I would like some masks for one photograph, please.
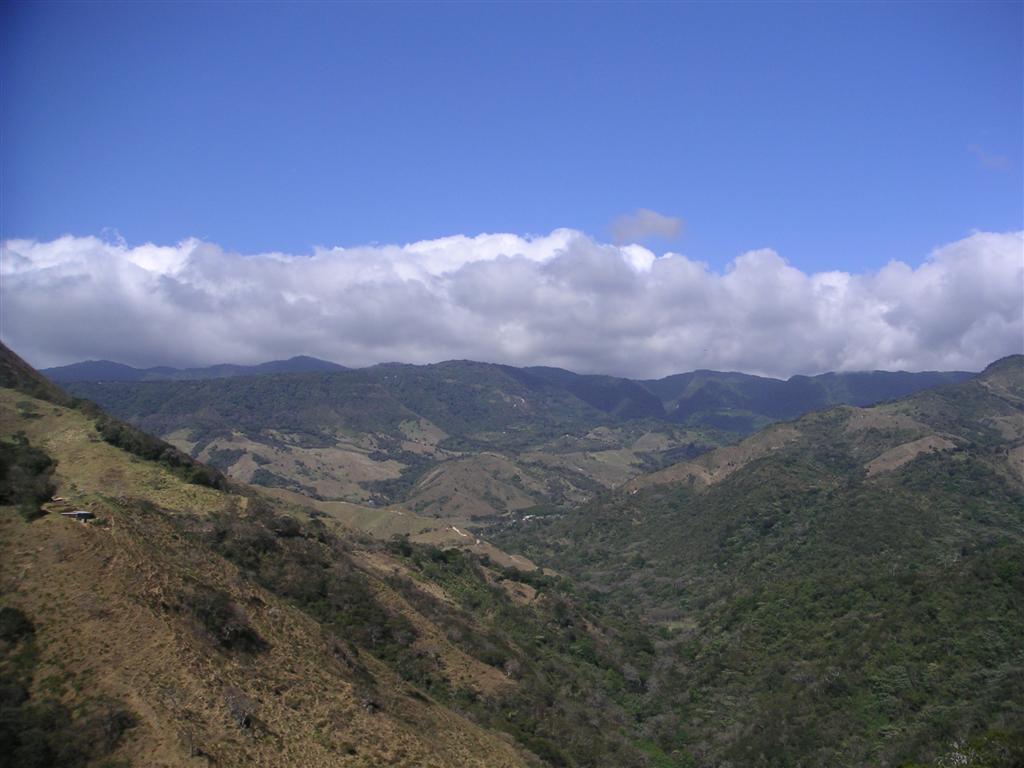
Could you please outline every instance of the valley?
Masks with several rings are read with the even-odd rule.
[[[324,372],[257,375],[156,381],[129,381],[103,378],[113,364],[92,363],[60,368],[55,376],[74,395],[88,398],[115,415],[174,444],[194,458],[224,471],[231,479],[300,494],[311,499],[360,506],[370,518],[400,510],[430,520],[431,531],[451,525],[472,528],[539,504],[578,504],[636,477],[744,438],[762,426],[834,404],[866,405],[968,377],[967,373],[897,373],[835,374],[779,380],[704,370],[648,382],[578,374],[556,368],[519,368],[463,361],[424,366],[389,364],[364,369]]]
[[[0,646],[0,742],[15,766],[53,765],[70,750],[69,766],[108,758],[112,765],[180,766],[185,765],[521,766],[555,764],[643,765],[642,754],[613,688],[630,646],[616,628],[598,628],[553,576],[506,567],[486,555],[355,535],[310,507],[227,482],[219,474],[196,475],[169,447],[147,460],[148,443],[88,404],[76,402],[37,376],[5,348],[0,359],[3,493],[0,509],[0,582],[3,586]],[[62,517],[43,497],[51,496],[94,517],[86,524]],[[111,734],[93,750],[65,736],[91,728]],[[39,472],[44,485],[25,485],[20,478]],[[45,456],[43,465],[24,457]]]
[[[11,2],[0,12],[0,768],[1024,768],[1024,0],[820,2],[222,2]]]
[[[905,765],[959,759],[966,765],[1014,765],[1024,744],[1024,680],[1020,663],[1024,627],[1024,356],[1000,360],[972,381],[929,390],[867,409],[841,407],[771,427],[737,444],[632,480],[620,489],[572,510],[556,510],[487,532],[498,545],[554,566],[575,582],[591,608],[605,615],[627,616],[652,629],[658,658],[644,684],[648,706],[665,714],[656,719],[660,746],[696,754],[698,764],[790,765],[795,753],[812,765]],[[973,747],[954,759],[951,736]]]
[[[1011,766],[1024,758],[1024,709],[1020,638],[1024,636],[1024,356],[1005,358],[979,375],[866,407],[843,405],[771,424],[737,442],[737,432],[643,416],[614,417],[623,401],[606,398],[604,411],[544,379],[522,390],[521,375],[470,363],[394,372],[266,375],[213,380],[73,385],[177,445],[162,443],[54,386],[3,349],[0,396],[7,501],[0,508],[3,651],[5,744],[27,766],[57,759],[66,729],[102,728],[110,737],[74,758],[128,765],[691,766]],[[81,524],[58,514],[71,507],[96,518]]]

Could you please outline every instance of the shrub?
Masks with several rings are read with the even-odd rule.
[[[188,482],[226,491],[228,485],[226,478],[217,470],[194,461],[191,457],[169,444],[132,426],[103,414],[98,414],[95,423],[96,429],[104,441],[143,459],[160,463]]]
[[[10,643],[14,643],[27,636],[34,634],[34,625],[22,611],[13,607],[0,607],[0,639]]]
[[[217,645],[227,650],[255,653],[265,651],[269,646],[249,623],[248,618],[239,606],[234,603],[226,593],[209,587],[198,586],[183,594],[183,602],[185,606]]]
[[[55,487],[52,481],[52,476],[57,464],[44,450],[31,446],[23,431],[14,436],[13,442],[0,441],[0,504],[17,505],[22,516],[27,520],[31,520],[42,515],[41,505],[53,495]]]
[[[104,698],[89,699],[79,704],[74,714],[63,702],[29,694],[38,667],[34,639],[35,631],[31,621],[19,609],[4,606],[0,611],[0,735],[0,765],[24,768],[83,768],[108,755],[117,747],[126,731],[135,725],[135,717],[116,701]]]

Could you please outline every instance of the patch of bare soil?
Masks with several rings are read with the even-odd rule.
[[[943,451],[955,448],[955,444],[949,440],[936,435],[931,435],[899,445],[884,452],[869,462],[865,466],[869,477],[894,470],[913,460],[923,453],[934,451]]]
[[[724,447],[703,455],[693,461],[681,462],[648,475],[638,477],[626,484],[627,490],[635,490],[647,486],[683,482],[691,483],[698,487],[704,487],[718,482],[752,461],[782,448],[800,436],[799,430],[793,424],[779,424],[767,428],[736,445]]]

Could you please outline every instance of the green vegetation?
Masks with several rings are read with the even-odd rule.
[[[452,684],[435,658],[415,645],[418,633],[408,619],[378,601],[365,574],[353,564],[347,543],[328,532],[316,519],[303,525],[274,511],[267,503],[254,496],[244,518],[234,514],[215,515],[190,533],[242,568],[254,581],[305,610],[335,637],[350,669],[372,690],[373,684],[359,655],[371,653],[420,690],[466,714],[483,725],[506,732],[554,766],[643,766],[626,713],[616,701],[630,686],[630,658],[649,653],[649,644],[634,636],[596,637],[589,628],[592,619],[579,611],[563,583],[549,577],[493,567],[459,550],[442,550],[395,538],[386,549],[409,566],[412,578],[396,575],[387,582],[420,614],[441,630],[448,641],[472,658],[499,671],[517,684],[509,691],[488,696]],[[237,621],[236,609],[222,596],[195,593],[185,601],[218,639]],[[498,583],[512,579],[533,586],[541,595],[528,606],[517,606]],[[429,595],[418,583],[438,585],[458,601],[457,607]]]
[[[672,420],[681,423],[714,427],[745,435],[751,433],[773,421],[791,419],[809,412],[843,404],[864,406],[905,397],[926,388],[965,381],[973,375],[960,372],[931,372],[915,373],[878,371],[791,377],[787,382],[738,373],[722,373],[710,371],[696,371],[641,383],[660,398]]]
[[[96,428],[103,440],[134,455],[146,460],[160,463],[188,482],[224,490],[227,482],[221,473],[212,468],[197,462],[187,455],[167,443],[125,423],[98,413],[95,420]]]
[[[529,510],[537,519],[497,530],[496,544],[557,568],[574,582],[584,605],[613,627],[620,618],[644,627],[656,649],[650,665],[638,667],[644,692],[638,704],[652,743],[695,762],[769,766],[941,764],[961,746],[975,744],[976,765],[1016,765],[1024,726],[1024,486],[1006,467],[1007,441],[991,419],[1010,416],[1023,424],[1019,391],[1001,391],[990,383],[972,383],[932,391],[879,411],[894,424],[911,413],[958,442],[953,450],[926,452],[891,472],[868,478],[864,460],[910,438],[902,429],[849,430],[849,411],[828,412],[799,421],[800,440],[754,460],[703,492],[680,484],[608,495],[577,510]],[[1019,359],[1008,380],[1024,383]]]
[[[486,726],[510,733],[517,740],[553,765],[631,766],[644,764],[627,711],[623,707],[621,694],[629,685],[631,662],[648,652],[649,645],[622,634],[603,635],[591,630],[593,617],[580,609],[563,583],[542,575],[492,568],[467,553],[410,544],[399,538],[390,544],[391,552],[405,558],[417,581],[441,585],[458,603],[457,609],[417,588],[414,582],[398,579],[391,581],[419,612],[445,631],[446,636],[467,654],[499,670],[517,683],[515,689],[496,696],[480,696],[464,690],[442,692],[443,698]],[[537,596],[527,605],[517,605],[500,584],[504,581],[526,583],[537,588]]]
[[[0,766],[15,768],[48,768],[52,766],[82,768],[111,754],[117,747],[124,733],[136,724],[133,715],[117,702],[102,698],[90,698],[71,709],[55,696],[33,692],[38,663],[34,626],[27,616],[16,607],[0,606]]]
[[[462,360],[424,366],[389,364],[358,370],[181,381],[81,381],[67,385],[72,392],[99,402],[107,410],[149,433],[166,436],[187,434],[190,454],[225,470],[246,453],[256,459],[253,443],[267,455],[293,455],[241,478],[256,484],[284,488],[317,498],[387,505],[415,498],[419,481],[441,462],[460,455],[496,452],[513,461],[527,461],[538,485],[532,492],[538,502],[573,503],[644,471],[651,471],[742,437],[780,418],[789,418],[832,403],[865,403],[913,392],[924,386],[962,378],[962,374],[844,374],[782,381],[738,374],[697,372],[644,383],[606,376],[581,375],[555,368],[516,368]],[[303,468],[308,459],[319,465],[318,448],[347,451],[354,460],[315,474]],[[408,448],[404,425],[421,423],[437,431],[436,441],[415,450]],[[479,517],[495,517],[507,512],[496,496],[481,495],[470,502]],[[366,461],[398,463],[399,477],[366,466]],[[644,446],[635,443],[646,435],[656,437]]]
[[[399,536],[385,543],[337,532],[320,519],[249,491],[244,498],[203,491],[204,507],[166,510],[145,499],[102,497],[118,524],[107,528],[7,522],[23,535],[65,533],[70,547],[21,546],[20,552],[83,558],[96,544],[108,547],[92,568],[107,569],[124,551],[146,565],[145,584],[133,597],[220,666],[252,676],[284,650],[283,637],[303,636],[305,653],[326,653],[336,678],[374,719],[395,716],[406,706],[446,708],[513,739],[548,766],[698,766],[1015,766],[1024,758],[1024,488],[1018,466],[1024,439],[1024,357],[997,362],[977,381],[933,390],[868,410],[845,408],[810,415],[782,428],[786,441],[764,435],[696,461],[729,469],[698,480],[622,487],[576,508],[549,503],[510,513],[487,533],[488,540],[552,569],[522,572],[465,551],[430,547]],[[259,408],[264,395],[309,446],[327,445],[337,432],[375,424],[373,462],[412,452],[390,429],[420,419],[442,429],[460,446],[544,446],[530,460],[580,462],[613,441],[629,442],[651,467],[669,455],[693,460],[701,444],[681,427],[654,434],[646,420],[586,425],[587,409],[631,412],[645,401],[630,388],[598,377],[581,383],[549,370],[527,374],[468,362],[431,367],[381,366],[359,380],[388,407],[356,414],[358,402],[337,404],[301,387],[338,387],[337,374],[290,378],[305,409],[288,414],[274,378],[228,380],[240,402],[217,401],[205,412],[212,429],[235,431],[225,415]],[[95,763],[113,753],[133,718],[111,701],[64,702],[40,669],[33,623],[19,610],[0,609],[1,754],[25,765]],[[87,405],[80,406],[105,440],[188,478],[205,467]],[[271,686],[242,691],[237,678],[218,691],[234,727],[255,743],[281,738],[259,719],[278,692]],[[48,488],[54,462],[23,438],[3,444],[5,467],[17,466],[28,496]],[[37,403],[10,402],[9,409],[36,438],[47,428]],[[315,733],[326,749],[346,726],[322,709]],[[509,486],[533,491],[537,479],[499,455]],[[323,686],[304,700],[297,674],[286,706],[319,699]],[[424,452],[404,465],[412,474],[427,471],[433,458]],[[179,553],[165,556],[148,538],[158,531]],[[412,478],[399,477],[392,492],[405,493]],[[580,388],[570,417],[563,397]],[[297,439],[276,427],[267,440]],[[357,755],[355,744],[337,743],[344,755]],[[212,453],[227,464],[241,453]],[[351,409],[353,422],[330,420]],[[250,412],[252,426],[267,414]]]
[[[10,441],[0,439],[0,505],[15,505],[25,519],[30,520],[43,514],[40,506],[50,499],[54,491],[52,476],[57,464],[43,449],[31,446],[24,433],[20,432]]]

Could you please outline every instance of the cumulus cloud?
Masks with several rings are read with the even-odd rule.
[[[678,217],[672,217],[647,209],[638,209],[637,211],[617,217],[612,223],[610,228],[613,239],[617,244],[642,241],[652,237],[658,237],[668,240],[673,240],[681,234],[684,222]]]
[[[269,253],[242,255],[196,239],[170,246],[140,245],[69,236],[48,242],[9,240],[2,246],[2,329],[5,342],[39,367],[101,357],[140,366],[163,364],[187,366],[227,362],[251,363],[306,353],[356,367],[383,361],[427,362],[463,358],[523,365],[540,364],[637,377],[654,377],[701,367],[780,376],[835,370],[894,369],[979,369],[1001,355],[1022,351],[1024,329],[1024,233],[978,233],[935,250],[917,268],[896,261],[873,273],[803,273],[770,249],[742,253],[722,273],[679,253],[656,254],[642,247],[602,244],[578,231],[560,229],[538,238],[501,234],[453,237],[404,245],[317,249],[311,254]]]

